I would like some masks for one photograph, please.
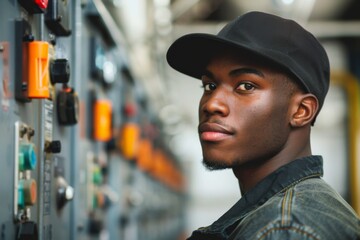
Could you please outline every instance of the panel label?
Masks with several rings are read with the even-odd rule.
[[[50,215],[51,207],[51,160],[45,160],[44,167],[44,179],[43,200],[44,205],[43,206],[43,216]]]
[[[44,136],[46,141],[52,141],[53,122],[53,102],[50,100],[45,100],[44,104],[45,108],[44,115]]]

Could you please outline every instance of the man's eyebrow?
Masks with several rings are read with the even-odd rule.
[[[208,70],[205,69],[202,75],[201,74],[201,79],[203,76],[207,77],[211,79],[215,78],[214,77],[213,73]]]
[[[263,78],[266,76],[260,71],[256,69],[252,68],[237,68],[239,69],[235,69],[231,71],[230,71],[229,75],[232,76],[236,76],[244,74],[254,74],[259,76]]]
[[[254,74],[259,76],[263,78],[266,76],[260,71],[256,69],[252,68],[238,68],[231,71],[230,70],[229,76],[235,77],[243,74]],[[215,78],[214,77],[213,73],[208,70],[204,70],[202,76],[205,76],[211,79]]]

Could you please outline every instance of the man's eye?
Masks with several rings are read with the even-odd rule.
[[[239,83],[238,89],[242,91],[251,91],[255,89],[255,86],[253,84],[249,83],[241,83],[240,85]]]
[[[205,91],[212,91],[216,89],[216,84],[214,83],[207,83],[203,84],[203,87]]]

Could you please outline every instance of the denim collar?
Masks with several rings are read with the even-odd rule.
[[[319,177],[323,175],[322,158],[321,156],[310,156],[297,159],[283,166],[263,179],[253,188],[242,196],[242,198],[228,211],[210,226],[201,228],[193,232],[192,236],[188,239],[205,239],[209,240],[214,239],[227,239],[236,226],[238,222],[250,212],[263,204],[272,197],[278,193],[307,178]]]

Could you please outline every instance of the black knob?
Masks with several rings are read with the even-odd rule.
[[[37,224],[33,222],[29,221],[28,221],[20,224],[19,223],[18,229],[18,233],[16,239],[19,240],[38,240],[38,235]]]
[[[61,142],[59,141],[53,141],[51,142],[47,142],[45,145],[45,152],[50,153],[60,153],[61,151]]]
[[[88,221],[88,230],[90,235],[94,236],[98,236],[102,230],[103,228],[103,221],[101,219],[91,218]]]
[[[71,91],[63,90],[58,94],[57,99],[57,111],[58,121],[60,125],[73,125],[77,123],[78,122],[79,108],[79,102],[77,94],[71,88]]]
[[[53,85],[57,83],[67,83],[69,82],[70,74],[70,67],[69,63],[67,59],[57,59],[50,62],[50,78],[51,82]]]

